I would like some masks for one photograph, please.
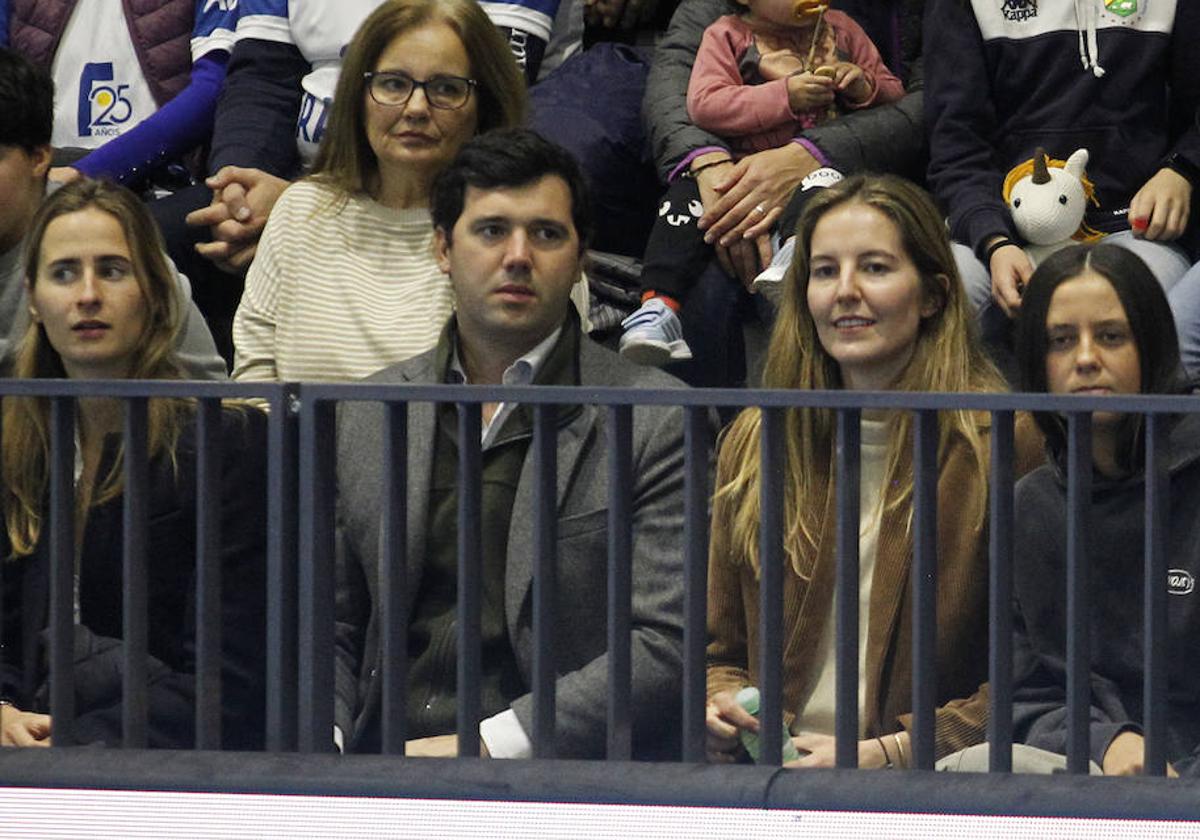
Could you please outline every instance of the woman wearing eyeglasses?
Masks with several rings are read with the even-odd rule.
[[[235,379],[328,381],[358,378],[432,347],[453,306],[449,282],[434,263],[428,202],[431,183],[471,135],[494,128],[520,125],[526,110],[526,90],[509,48],[475,0],[391,0],[367,17],[346,49],[334,102],[311,175],[288,188],[273,210],[249,273],[234,324]]]

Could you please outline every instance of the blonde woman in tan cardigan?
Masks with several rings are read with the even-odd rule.
[[[811,201],[798,225],[796,254],[772,337],[763,383],[768,388],[940,391],[1003,391],[1006,384],[980,348],[941,217],[926,192],[899,178],[858,176],[830,188]],[[911,413],[863,412],[861,437],[859,766],[882,767],[910,761],[911,625],[912,498]],[[831,478],[834,447],[833,411],[795,410],[786,415],[785,524],[783,710],[800,757],[792,766],[831,766],[834,762],[834,663],[833,620],[835,495]],[[936,754],[938,758],[984,740],[987,711],[987,483],[990,429],[988,415],[964,410],[941,413],[939,431]],[[738,732],[758,725],[734,700],[738,689],[758,682],[759,410],[747,409],[733,422],[720,447],[710,553],[707,748],[710,761],[735,761],[743,756]],[[1017,469],[1022,474],[1040,461],[1040,443],[1031,423],[1022,419],[1017,428]]]

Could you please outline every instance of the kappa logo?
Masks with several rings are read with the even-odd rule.
[[[203,12],[206,13],[214,7],[219,11],[228,12],[236,11],[238,6],[238,0],[206,0]]]
[[[1172,569],[1168,571],[1168,588],[1169,594],[1182,596],[1191,594],[1194,590],[1195,582],[1193,575],[1188,571],[1181,569]]]
[[[1020,22],[1036,17],[1038,13],[1038,0],[1003,0],[1001,11],[1005,19],[1009,21]]]

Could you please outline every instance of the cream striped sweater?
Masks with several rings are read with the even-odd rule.
[[[274,206],[246,280],[245,290],[234,321],[233,336],[236,350],[233,377],[240,380],[323,381],[357,379],[433,347],[454,306],[449,279],[438,269],[432,254],[432,226],[427,209],[395,211],[361,195],[349,198],[339,210],[331,204],[336,192],[312,181],[301,181],[289,187]]]

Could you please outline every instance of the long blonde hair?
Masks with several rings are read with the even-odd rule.
[[[136,346],[129,372],[130,379],[182,379],[182,371],[175,354],[180,307],[174,276],[167,261],[161,235],[141,201],[127,189],[108,182],[82,178],[58,190],[45,200],[32,222],[25,253],[24,278],[31,298],[36,287],[42,241],[49,223],[61,216],[92,208],[105,212],[118,221],[132,256],[133,270],[146,310],[144,331]],[[2,500],[5,525],[14,556],[27,556],[35,550],[42,528],[42,509],[48,487],[49,438],[49,399],[33,397],[7,397],[3,403],[3,435],[0,441],[0,469],[3,479]],[[61,357],[49,341],[44,325],[32,320],[15,351],[10,374],[15,378],[67,379]],[[188,405],[184,400],[152,398],[148,405],[148,436],[150,457],[166,453],[173,457]],[[95,493],[92,504],[99,504],[120,494],[123,484],[120,456]]]
[[[912,357],[893,388],[906,391],[1006,391],[1005,382],[981,348],[942,218],[927,193],[902,178],[886,176],[855,176],[819,192],[807,205],[797,224],[795,255],[785,280],[785,289],[771,337],[763,378],[763,387],[779,389],[840,389],[843,385],[838,364],[820,343],[807,300],[812,233],[820,219],[836,208],[857,202],[876,209],[893,222],[921,280],[923,298],[938,301],[937,311],[921,320]],[[823,409],[793,409],[786,411],[784,480],[785,548],[796,573],[806,574],[802,557],[818,546],[824,506],[832,481],[825,479],[833,465],[834,412]],[[757,569],[759,512],[759,443],[761,411],[748,408],[736,418],[722,440],[717,500],[730,515],[731,543],[736,554]],[[912,423],[909,411],[890,412],[889,444],[883,483],[888,510],[904,504],[912,497],[913,483],[909,445]],[[939,461],[951,436],[964,437],[975,456],[981,481],[986,482],[987,446],[979,433],[979,419],[969,410],[944,412],[939,425]]]

